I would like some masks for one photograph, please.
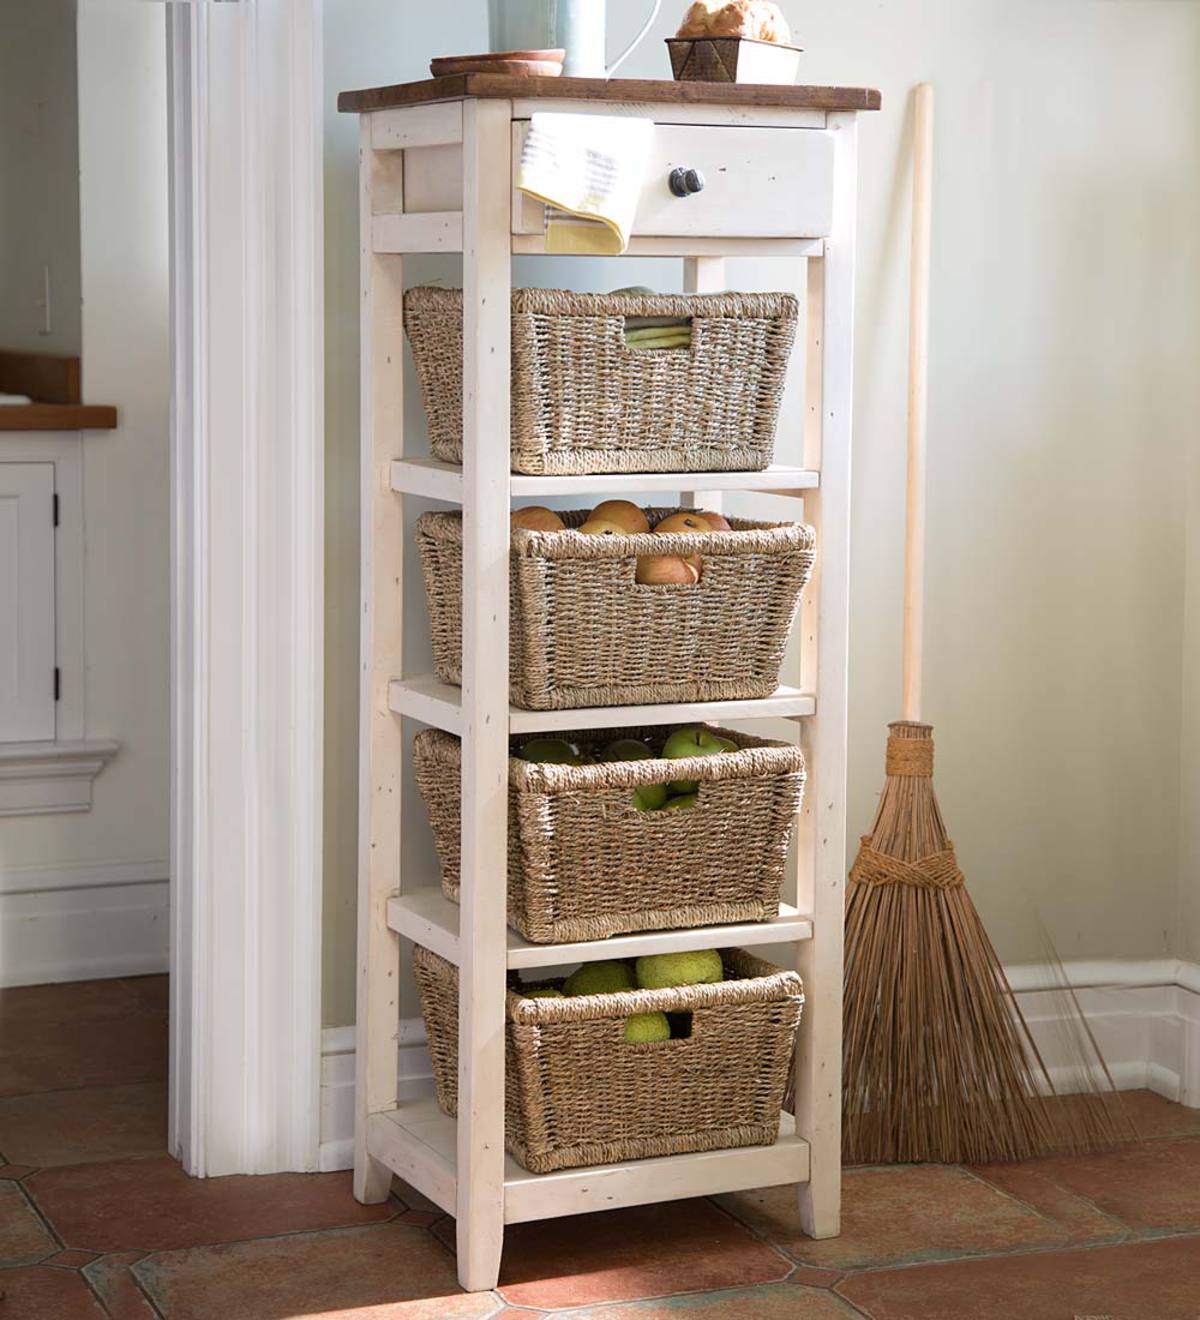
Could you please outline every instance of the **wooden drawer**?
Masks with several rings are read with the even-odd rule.
[[[833,135],[823,129],[657,125],[654,150],[632,232],[638,236],[784,238],[814,238],[826,236],[831,231],[834,157]],[[513,122],[513,234],[542,234],[545,208],[515,188],[515,173],[529,126],[528,120]],[[676,167],[700,170],[706,183],[702,191],[684,198],[675,197],[668,186],[668,175]]]

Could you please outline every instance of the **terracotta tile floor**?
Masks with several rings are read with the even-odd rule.
[[[1200,1320],[1200,1114],[1141,1091],[1125,1095],[1126,1110],[1144,1140],[1109,1155],[974,1168],[931,1166],[852,1169],[845,1174],[844,1233],[836,1240],[814,1243],[801,1234],[790,1191],[780,1188],[510,1228],[498,1292],[469,1297],[455,1283],[452,1222],[400,1183],[386,1206],[358,1206],[347,1173],[189,1180],[165,1154],[166,978],[144,978],[0,991],[0,1320],[502,1320],[1010,1320]]]

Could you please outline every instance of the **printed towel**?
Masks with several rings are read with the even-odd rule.
[[[516,186],[546,205],[545,251],[556,253],[615,255],[626,251],[654,141],[654,122],[638,118],[577,114],[533,113],[519,164]]]

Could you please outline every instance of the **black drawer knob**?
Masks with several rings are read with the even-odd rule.
[[[680,167],[676,167],[671,171],[668,181],[671,192],[678,197],[686,197],[702,191],[705,185],[705,180],[703,175],[699,170]]]

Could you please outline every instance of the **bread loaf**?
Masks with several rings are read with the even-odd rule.
[[[777,5],[765,0],[694,0],[677,34],[681,38],[710,37],[738,37],[767,41],[779,44],[790,44],[790,30]]]

